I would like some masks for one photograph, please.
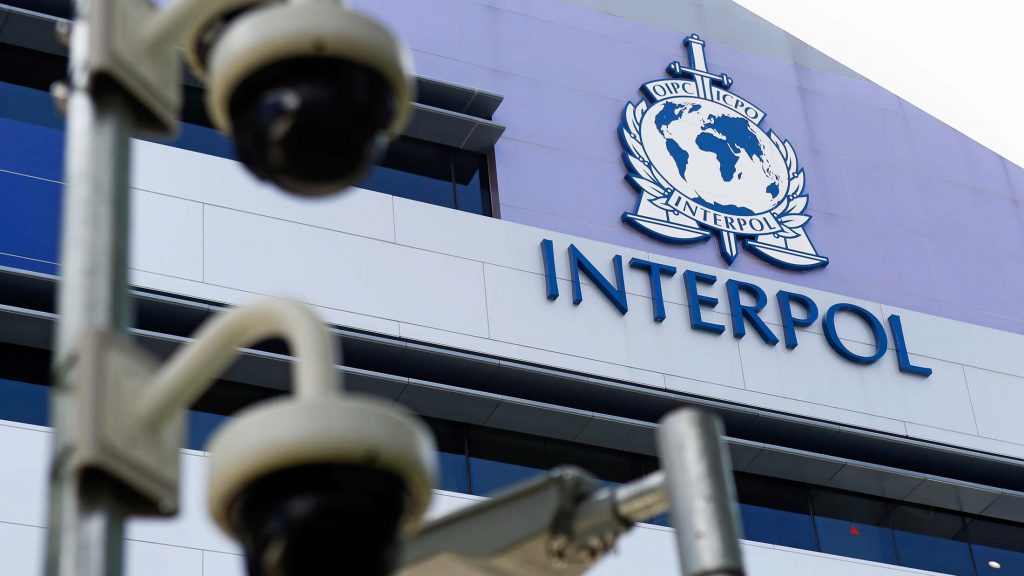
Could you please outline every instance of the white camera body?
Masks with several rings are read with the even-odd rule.
[[[312,196],[331,194],[359,181],[391,140],[400,135],[409,120],[414,89],[411,60],[405,48],[379,23],[330,0],[175,0],[164,8],[156,8],[148,0],[123,0],[98,4],[85,77],[97,87],[111,80],[130,96],[140,130],[170,136],[176,132],[182,100],[176,44],[185,45],[188,63],[208,87],[206,105],[214,126],[233,138],[238,158],[259,178],[271,181],[293,194]]]

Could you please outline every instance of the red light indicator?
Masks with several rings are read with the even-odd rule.
[[[858,536],[860,535],[860,532],[855,525],[851,525],[849,532],[851,535]]]

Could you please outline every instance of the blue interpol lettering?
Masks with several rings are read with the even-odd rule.
[[[776,295],[783,327],[785,346],[789,349],[795,349],[798,345],[796,333],[796,327],[808,327],[814,324],[818,316],[818,308],[813,300],[801,294],[780,290]],[[802,318],[794,317],[791,303],[795,301],[802,305],[807,312]]]
[[[773,346],[777,344],[779,340],[760,317],[759,313],[767,304],[768,300],[764,291],[759,287],[753,284],[729,279],[726,283],[730,310],[732,328],[734,337],[738,339],[743,338],[746,332],[745,323],[749,322],[761,338],[768,344]],[[741,290],[753,295],[756,300],[754,305],[742,305],[740,298]]]
[[[845,358],[855,363],[868,364],[874,363],[885,354],[888,344],[886,333],[880,321],[871,313],[862,307],[847,303],[836,303],[828,309],[823,320],[823,328],[826,339],[831,348]],[[862,356],[850,350],[838,335],[835,324],[835,318],[836,314],[844,311],[851,313],[863,319],[868,325],[872,332],[875,345],[875,352],[869,356]]]
[[[718,298],[699,294],[697,284],[699,282],[712,286],[718,279],[713,275],[687,270],[684,274],[684,284],[687,297],[691,328],[721,335],[725,330],[725,326],[704,321],[701,314],[701,306],[706,306],[712,310],[718,303]]]
[[[573,303],[578,306],[583,299],[579,275],[581,270],[593,281],[595,285],[612,303],[624,315],[628,310],[626,292],[621,256],[617,255],[613,258],[616,278],[616,287],[612,285],[574,245],[570,244],[569,248],[571,280],[573,293]]]
[[[828,308],[821,320],[822,332],[830,348],[846,360],[860,364],[873,364],[887,353],[888,337],[882,321],[868,310],[851,303],[837,303]],[[749,325],[767,345],[776,345],[780,340],[761,316],[768,302],[768,295],[756,284],[729,279],[725,284],[733,337],[744,338]],[[574,306],[583,302],[580,272],[586,275],[600,292],[624,315],[628,312],[627,293],[621,255],[612,257],[615,279],[614,285],[589,261],[575,245],[570,244],[568,250]],[[792,350],[798,347],[797,328],[811,328],[819,319],[818,307],[812,298],[799,293],[781,290],[775,294],[785,348]],[[720,299],[700,292],[700,288],[712,287],[718,281],[715,275],[685,269],[682,279],[691,329],[720,335],[726,331],[724,325],[707,321],[701,316],[705,310],[715,310]],[[653,319],[660,323],[667,319],[662,280],[675,276],[677,269],[672,266],[633,257],[629,263],[630,267],[647,273],[651,291]],[[840,313],[855,316],[864,322],[872,333],[871,354],[865,355],[851,349],[838,332],[835,320]],[[887,318],[900,372],[926,377],[931,375],[933,369],[912,364],[900,317],[894,313]],[[545,239],[541,243],[546,295],[549,300],[557,300],[559,296],[553,241]],[[753,298],[754,304],[743,304],[742,293]],[[794,310],[794,304],[803,310]]]
[[[631,268],[646,269],[649,274],[650,287],[652,296],[653,313],[655,322],[662,322],[666,317],[662,286],[662,275],[663,273],[670,277],[676,273],[676,268],[671,266],[656,263],[636,258],[631,258],[630,263]]]

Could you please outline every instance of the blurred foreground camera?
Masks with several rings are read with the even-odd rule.
[[[190,61],[205,75],[208,87],[207,106],[215,126],[233,137],[238,157],[254,174],[296,194],[314,196],[329,194],[358,181],[392,138],[400,134],[409,117],[412,87],[407,54],[388,30],[370,19],[332,3],[272,3],[225,15],[197,32],[206,36],[192,43]]]
[[[250,576],[298,576],[318,574],[385,576],[393,571],[403,537],[416,529],[429,501],[435,473],[433,440],[428,429],[419,421],[379,401],[346,397],[307,401],[288,399],[269,402],[246,411],[216,434],[211,443],[210,508],[215,521],[244,546]]]

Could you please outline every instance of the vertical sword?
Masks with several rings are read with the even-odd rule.
[[[727,90],[734,80],[726,74],[715,75],[708,72],[707,64],[705,56],[705,42],[696,34],[691,34],[682,41],[688,52],[691,67],[683,66],[680,62],[674,61],[667,67],[667,73],[673,77],[693,77],[696,82],[698,98],[711,99],[711,84],[718,84]]]
[[[719,84],[725,89],[729,88],[733,81],[727,74],[716,75],[709,73],[705,56],[705,42],[696,34],[691,34],[682,41],[689,54],[690,67],[686,67],[677,61],[672,62],[667,69],[669,75],[675,77],[692,77],[695,81],[697,97],[706,100],[712,100],[712,84]],[[719,229],[720,237],[720,251],[724,259],[731,264],[737,256],[738,251],[736,234]]]

